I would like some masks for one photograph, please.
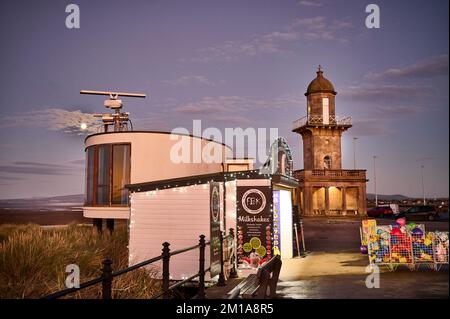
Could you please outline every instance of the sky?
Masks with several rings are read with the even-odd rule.
[[[192,130],[193,119],[201,119],[203,127],[279,128],[279,135],[286,138],[292,150],[295,170],[303,167],[301,137],[291,131],[292,122],[306,114],[305,88],[315,76],[318,64],[323,66],[325,77],[333,82],[336,92],[336,113],[341,116],[352,116],[353,126],[342,137],[343,168],[353,168],[353,138],[356,137],[356,163],[358,168],[367,169],[367,191],[373,193],[373,156],[376,155],[377,190],[379,194],[401,194],[420,197],[422,193],[420,166],[424,166],[425,193],[429,197],[448,197],[449,186],[449,33],[448,0],[402,0],[393,1],[333,0],[238,0],[216,1],[198,0],[124,1],[82,0],[72,1],[80,7],[80,29],[69,29],[65,26],[67,1],[37,1],[8,0],[0,2],[0,103],[2,118],[0,125],[0,198],[16,198],[80,194],[84,192],[84,137],[96,129],[91,114],[104,111],[102,97],[78,94],[83,89],[147,93],[147,99],[124,98],[125,110],[130,112],[135,129],[170,131],[178,126]],[[371,2],[380,7],[380,29],[367,29],[365,8]],[[82,122],[88,123],[88,131],[79,130]]]

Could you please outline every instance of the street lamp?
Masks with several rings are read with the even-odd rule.
[[[422,189],[423,201],[423,205],[426,205],[425,191],[424,186],[424,165],[421,165],[421,177]]]
[[[354,169],[356,169],[356,140],[358,139],[357,137],[353,137],[353,153],[354,153],[353,155]]]
[[[375,196],[375,206],[378,206],[378,197],[377,190],[376,173],[376,160],[377,156],[375,154],[373,157],[374,174],[374,180]]]

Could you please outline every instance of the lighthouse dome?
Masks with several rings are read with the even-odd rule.
[[[327,79],[323,76],[323,71],[319,65],[319,69],[318,69],[316,78],[312,81],[310,83],[308,86],[307,91],[304,96],[307,96],[314,93],[330,93],[336,95],[337,93],[335,92],[333,84]]]

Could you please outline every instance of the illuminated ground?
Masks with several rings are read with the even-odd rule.
[[[280,298],[433,298],[449,298],[449,285],[448,270],[435,271],[426,269],[412,272],[407,269],[398,269],[394,272],[390,272],[385,269],[381,269],[379,289],[368,289],[365,284],[366,275],[365,270],[368,263],[367,256],[359,254],[359,221],[346,219],[313,218],[304,220],[306,250],[311,252],[304,258],[298,259],[284,260],[277,293]],[[425,222],[427,230],[448,230],[448,222]],[[381,221],[384,223],[392,221]]]

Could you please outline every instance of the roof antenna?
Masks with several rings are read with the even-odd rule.
[[[98,114],[94,114],[94,117],[101,117],[103,122],[104,130],[107,133],[109,126],[113,126],[113,131],[116,132],[124,131],[128,131],[128,121],[131,125],[131,130],[133,130],[132,123],[129,117],[130,113],[126,112],[121,112],[122,106],[123,108],[122,100],[118,99],[119,96],[128,97],[144,98],[147,96],[145,94],[120,92],[102,91],[82,90],[81,89],[80,94],[101,95],[109,96],[109,99],[105,100],[104,103],[105,108],[110,108],[108,109],[114,110],[114,113]]]

